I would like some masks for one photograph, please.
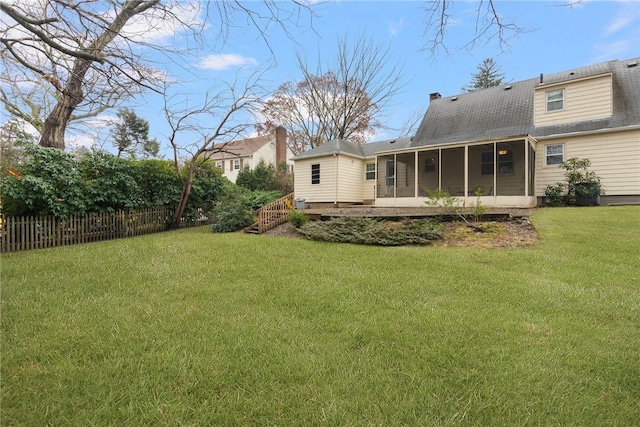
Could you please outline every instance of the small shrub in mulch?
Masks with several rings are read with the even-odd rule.
[[[302,226],[298,231],[305,237],[312,240],[387,246],[414,245],[426,245],[443,238],[443,226],[430,220],[423,219],[405,220],[399,222],[385,221],[372,218],[356,217],[346,217],[323,221],[310,222]]]

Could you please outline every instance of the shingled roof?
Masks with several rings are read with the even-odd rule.
[[[330,141],[303,153],[295,156],[294,160],[299,160],[308,158],[321,157],[337,154],[349,155],[360,158],[369,158],[374,157],[376,153],[398,149],[402,149],[410,147],[412,138],[406,138],[390,139],[381,141],[363,144],[357,144],[347,140],[338,139]]]
[[[613,61],[597,64],[559,73],[543,76],[543,84],[538,77],[531,79],[467,93],[432,100],[420,126],[412,142],[411,147],[416,147],[464,142],[491,140],[527,135],[538,137],[640,125],[640,57],[623,61]],[[607,118],[566,124],[541,127],[533,127],[534,92],[537,87],[575,80],[608,73],[613,74],[613,115]]]
[[[257,137],[234,141],[224,144],[215,144],[211,149],[207,150],[214,153],[208,158],[212,160],[217,160],[237,158],[250,156],[270,141],[275,139],[275,135],[270,134]]]

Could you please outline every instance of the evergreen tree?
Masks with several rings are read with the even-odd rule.
[[[120,108],[117,113],[118,121],[114,123],[111,131],[111,135],[113,139],[113,144],[118,151],[117,157],[121,157],[122,153],[127,153],[134,158],[139,151],[144,157],[153,157],[158,155],[160,147],[159,142],[155,139],[149,139],[149,126],[148,121],[137,116],[135,112],[126,108]]]
[[[477,66],[477,73],[472,73],[472,79],[469,85],[462,88],[462,92],[472,92],[478,90],[501,85],[504,79],[504,73],[500,73],[500,68],[492,58],[487,58],[482,63]]]

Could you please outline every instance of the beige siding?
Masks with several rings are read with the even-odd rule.
[[[363,176],[362,192],[361,197],[363,201],[370,201],[375,199],[376,193],[375,195],[376,189],[376,179],[370,180],[366,180],[365,171],[366,173],[366,164],[368,163],[375,164],[375,159],[369,159],[363,162],[362,176]]]
[[[362,194],[362,190],[365,177],[364,178],[365,162],[361,159],[338,155],[338,181],[339,185],[338,190],[338,202],[355,202],[360,203],[363,201]]]
[[[604,75],[559,85],[541,86],[535,90],[534,119],[534,127],[561,124],[608,117],[613,114],[612,93],[612,75]],[[546,91],[564,88],[564,109],[546,112]]]
[[[303,198],[308,202],[336,202],[336,162],[333,156],[328,157],[300,160],[295,162],[295,169],[294,190],[296,198]],[[320,163],[320,184],[311,184],[311,165]]]
[[[543,196],[545,187],[560,181],[564,181],[564,170],[557,166],[545,166],[545,145],[564,143],[565,160],[573,157],[592,160],[590,169],[602,178],[602,182],[606,195],[640,195],[640,130],[632,130],[607,133],[600,133],[591,135],[569,138],[557,138],[550,140],[539,141],[536,148],[536,195]]]

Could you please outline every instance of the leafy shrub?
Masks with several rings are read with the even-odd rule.
[[[467,217],[470,216],[475,223],[479,222],[486,211],[486,207],[481,204],[480,198],[483,194],[481,189],[478,187],[474,193],[476,197],[476,202],[471,205],[472,209],[470,213],[465,212],[458,199],[445,192],[440,189],[432,190],[426,189],[425,192],[427,198],[426,205],[436,209],[443,216],[448,215],[455,216],[461,219],[467,223],[469,223]]]
[[[545,196],[545,203],[549,206],[554,206],[554,207],[566,205],[567,200],[565,194],[564,184],[559,182],[554,185],[549,185],[546,187],[544,192]]]
[[[222,171],[211,162],[207,161],[203,161],[196,164],[197,168],[194,177],[191,190],[185,211],[182,215],[186,218],[197,218],[202,212],[210,212],[218,200],[222,198],[226,190],[231,184],[226,177],[223,176]]]
[[[601,178],[594,172],[588,170],[592,162],[588,159],[571,158],[562,163],[561,168],[565,170],[565,183],[559,182],[554,185],[550,185],[545,188],[545,200],[547,204],[551,206],[572,205],[576,204],[582,198],[587,199],[594,198],[604,193],[601,182]]]
[[[268,191],[258,190],[249,193],[249,202],[250,206],[254,211],[280,198],[280,193],[277,191]]]
[[[323,222],[321,221],[309,222],[300,228],[300,233],[311,240],[388,246],[411,245],[425,245],[442,238],[442,226],[429,220],[405,220],[400,222],[382,221],[373,218],[353,217],[346,217]]]
[[[297,210],[293,210],[291,211],[290,211],[288,216],[288,220],[295,228],[299,228],[306,224],[309,220],[309,217],[303,212]]]
[[[34,144],[28,144],[24,150],[24,161],[15,167],[13,174],[3,177],[1,184],[3,213],[8,216],[37,215],[51,215],[62,218],[72,215],[81,215],[86,212],[85,183],[81,175],[74,158],[69,154],[59,149],[42,147]]]
[[[287,165],[283,163],[276,168],[272,165],[267,165],[262,158],[254,169],[244,168],[239,172],[236,180],[236,184],[251,191],[277,191],[281,196],[289,193],[293,191],[293,176],[287,170]]]
[[[80,172],[86,184],[85,202],[89,212],[113,212],[117,210],[139,207],[142,203],[140,189],[133,176],[134,172],[133,162],[127,159],[121,158],[104,151],[86,152],[79,161]]]
[[[171,162],[166,160],[150,159],[141,159],[143,160],[132,161],[132,176],[138,185],[140,192],[140,206],[144,207],[173,206],[177,205],[180,195],[180,191],[181,185],[180,180]]]
[[[225,190],[221,198],[216,204],[212,212],[217,222],[211,226],[211,231],[216,232],[231,232],[239,230],[250,225],[255,222],[255,211],[259,208],[279,198],[279,193],[272,191],[248,191],[247,189],[233,185],[228,185]]]

